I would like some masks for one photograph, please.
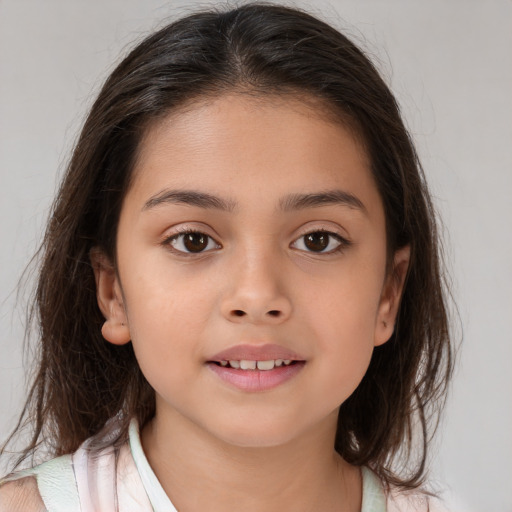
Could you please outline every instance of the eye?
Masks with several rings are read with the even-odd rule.
[[[341,250],[349,245],[349,241],[335,233],[320,230],[305,234],[295,241],[291,246],[297,249],[309,252],[320,253],[333,253]]]
[[[220,247],[209,235],[198,231],[186,231],[171,236],[164,241],[164,245],[170,245],[174,251],[181,253],[202,253]]]

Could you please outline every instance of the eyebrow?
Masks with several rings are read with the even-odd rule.
[[[165,204],[180,204],[199,207],[206,209],[216,209],[224,211],[231,212],[235,209],[236,205],[235,201],[220,198],[211,194],[192,190],[164,190],[149,199],[144,205],[142,209],[144,211]]]
[[[367,211],[361,200],[352,194],[342,190],[328,190],[328,191],[306,194],[291,194],[282,198],[279,202],[280,209],[286,212],[308,208],[320,207],[332,205],[341,205],[367,213]]]
[[[190,206],[194,206],[205,209],[215,209],[228,212],[233,212],[238,206],[237,202],[231,199],[225,199],[208,193],[191,190],[164,190],[150,198],[143,206],[142,211],[152,209],[161,205],[170,204],[181,204]],[[329,190],[314,193],[302,194],[294,193],[281,198],[278,204],[278,209],[282,211],[287,212],[310,208],[320,207],[334,205],[341,205],[367,213],[367,211],[361,200],[354,195],[342,190]]]

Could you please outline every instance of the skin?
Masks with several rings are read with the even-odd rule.
[[[333,122],[299,98],[254,98],[231,93],[171,115],[150,129],[143,140],[131,188],[124,199],[118,229],[116,269],[98,250],[93,256],[98,290],[98,301],[106,320],[102,333],[113,344],[132,343],[141,369],[156,393],[156,416],[142,432],[143,445],[150,464],[178,510],[230,511],[234,502],[239,510],[354,511],[361,509],[361,472],[341,459],[333,449],[338,409],[363,378],[375,346],[385,343],[392,334],[409,257],[408,247],[395,253],[392,273],[386,274],[386,243],[384,211],[365,150],[351,131]],[[214,354],[241,343],[256,345],[274,343],[298,353],[307,362],[293,378],[270,390],[255,392],[241,391],[221,380],[206,364]],[[339,203],[282,211],[277,205],[288,194],[309,194],[339,189],[360,200],[361,207]],[[232,211],[166,202],[154,204],[165,190],[191,190],[209,193],[231,202]],[[185,227],[211,236],[204,252],[184,254],[183,237],[168,240]],[[325,252],[310,250],[303,235],[320,231],[332,232],[346,240],[341,244],[333,235]]]

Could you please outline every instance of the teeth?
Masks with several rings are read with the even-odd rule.
[[[266,361],[258,361],[257,364],[257,368],[260,370],[272,370],[274,367],[274,360],[270,360]]]
[[[242,360],[240,362],[240,369],[245,370],[255,370],[257,365],[256,361]]]
[[[245,370],[262,370],[266,371],[274,369],[276,367],[287,366],[291,364],[293,360],[287,359],[288,360],[279,359],[274,360],[257,361],[251,360],[231,360],[227,361],[223,360],[218,363],[223,367],[231,366],[231,368]]]

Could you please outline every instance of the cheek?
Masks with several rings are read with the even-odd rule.
[[[201,282],[187,278],[186,273],[179,275],[168,275],[162,266],[155,266],[153,273],[145,270],[143,274],[125,273],[131,276],[123,282],[127,315],[133,347],[143,373],[151,372],[164,373],[172,368],[185,367],[202,353],[204,339],[202,335],[205,331],[216,301],[215,290]]]
[[[343,401],[353,392],[366,372],[373,352],[375,340],[375,325],[377,317],[380,295],[380,277],[374,271],[374,275],[364,272],[346,275],[333,285],[329,286],[327,293],[317,294],[307,302],[304,311],[307,316],[307,325],[313,326],[312,336],[317,341],[314,349],[319,362],[323,366],[322,371],[329,375],[333,383],[333,393],[341,392]]]
[[[355,268],[350,272],[342,273],[324,284],[322,291],[313,291],[306,295],[304,313],[311,309],[311,319],[309,323],[324,331],[326,340],[338,338],[347,342],[350,340],[373,341],[374,328],[379,308],[383,278],[383,273],[374,268],[365,269]]]
[[[191,327],[195,324],[201,323],[215,298],[215,287],[205,278],[204,274],[186,266],[170,265],[165,254],[157,254],[157,256],[138,265],[133,265],[125,270],[127,278],[123,279],[123,288],[126,298],[128,319],[135,325],[143,324],[147,327],[154,327],[170,325],[177,329],[183,322]],[[191,318],[195,318],[193,324],[188,323]]]

